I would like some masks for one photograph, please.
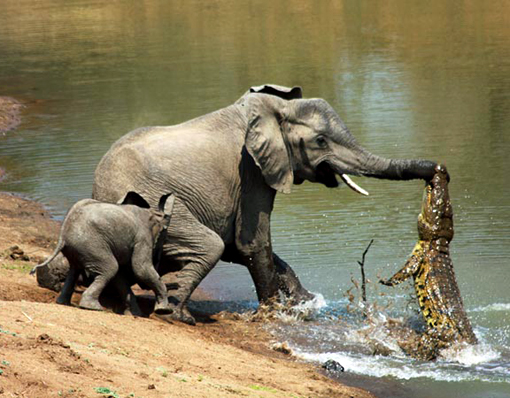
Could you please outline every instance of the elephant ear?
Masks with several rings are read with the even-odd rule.
[[[167,232],[167,229],[170,223],[174,205],[175,197],[172,193],[161,196],[158,205],[159,215],[157,212],[157,219],[159,219],[159,223],[153,227],[154,244],[153,251],[153,263],[157,271],[158,269],[161,255]]]
[[[293,174],[291,161],[288,149],[282,131],[282,127],[281,123],[283,119],[282,113],[285,103],[267,95],[256,94],[251,96],[244,106],[248,106],[250,110],[245,143],[246,149],[261,170],[266,183],[279,192],[290,193],[293,182]]]
[[[140,195],[137,193],[133,191],[129,191],[122,199],[117,202],[117,204],[124,205],[135,205],[142,208],[146,208],[149,209],[150,207],[149,203]]]
[[[174,206],[175,198],[176,197],[172,194],[166,194],[161,197],[158,206],[159,211],[164,214],[163,215],[163,226],[165,229],[169,226]]]
[[[175,196],[174,195],[170,193],[162,196],[159,201],[158,207],[159,211],[165,214],[166,215],[170,216],[172,213],[175,200]]]
[[[262,93],[271,95],[279,97],[286,100],[299,99],[303,98],[302,91],[302,87],[297,86],[290,88],[282,86],[269,84],[258,86],[251,86],[249,92],[252,93]]]
[[[266,84],[258,86],[253,86],[238,99],[234,104],[241,104],[245,102],[246,98],[250,94],[255,93],[266,94],[278,97],[285,100],[299,99],[303,97],[302,91],[301,87],[297,86],[290,88],[288,87],[270,84]]]

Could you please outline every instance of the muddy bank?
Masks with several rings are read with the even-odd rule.
[[[4,133],[11,130],[16,128],[20,123],[20,112],[24,106],[18,101],[13,98],[9,97],[0,96],[0,133]],[[1,178],[1,171],[0,173],[0,180]]]
[[[14,246],[20,247],[31,263],[36,263],[51,253],[56,244],[60,227],[60,223],[50,218],[49,214],[40,204],[11,194],[0,192],[0,257],[7,250]],[[1,261],[7,261],[16,259],[4,256]]]
[[[292,357],[271,349],[269,345],[275,341],[264,329],[262,323],[245,321],[223,314],[201,314],[197,326],[193,327],[178,323],[169,324],[154,318],[138,318],[117,315],[111,312],[94,312],[54,304],[57,293],[38,287],[34,278],[28,275],[28,269],[52,252],[60,227],[39,204],[0,192],[0,347],[0,394],[36,397],[56,396],[77,397],[96,397],[101,392],[120,397],[217,397],[230,396],[285,397],[293,396],[314,397],[368,397],[373,396],[360,389],[345,386],[320,375],[315,367],[294,361]]]

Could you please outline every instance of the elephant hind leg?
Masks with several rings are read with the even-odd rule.
[[[180,269],[175,275],[178,287],[169,294],[169,301],[174,310],[173,314],[169,315],[169,319],[176,320],[189,324],[194,325],[196,320],[189,312],[187,305],[190,296],[199,284],[216,264],[222,256],[225,246],[223,241],[219,235],[199,222],[187,209],[176,201],[172,221],[167,232],[167,238],[163,249],[164,253],[162,261],[168,261],[178,265]]]
[[[113,254],[105,258],[91,260],[87,263],[84,264],[85,269],[93,271],[96,275],[94,280],[88,288],[83,293],[79,304],[80,308],[92,310],[104,310],[104,309],[99,302],[99,297],[104,289],[112,279],[116,276],[119,266]]]

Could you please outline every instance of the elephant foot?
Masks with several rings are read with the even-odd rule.
[[[137,317],[141,317],[145,316],[139,305],[136,297],[131,291],[131,293],[128,298],[128,303],[127,301],[126,306],[123,314],[125,315],[129,315]]]
[[[174,308],[170,314],[163,314],[155,312],[155,313],[158,318],[170,323],[174,321],[185,323],[192,326],[196,325],[195,319],[189,312],[186,308]]]
[[[103,311],[104,309],[101,305],[97,300],[89,300],[85,299],[84,301],[83,297],[80,301],[79,306],[80,308],[90,310],[99,311]]]
[[[172,314],[174,311],[172,307],[168,304],[164,305],[165,304],[156,304],[154,311],[156,314],[161,315],[165,315]]]
[[[59,295],[56,300],[56,302],[57,304],[71,306],[71,300],[66,298],[61,298]]]
[[[290,266],[283,260],[273,253],[273,257],[276,270],[279,290],[283,293],[284,297],[294,305],[304,302],[313,300],[315,296],[302,286],[297,276]]]
[[[139,308],[128,307],[130,306],[126,307],[123,313],[123,315],[128,315],[138,317],[143,317],[144,315],[140,308],[138,307]]]
[[[295,305],[305,302],[314,300],[316,297],[315,295],[311,293],[307,290],[303,288],[303,289],[299,291],[294,293],[290,298],[291,302]]]
[[[101,306],[96,307],[79,305],[80,308],[83,309],[95,311],[104,311],[104,308]]]

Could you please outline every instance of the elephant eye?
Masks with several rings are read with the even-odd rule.
[[[320,135],[319,134],[316,138],[316,142],[319,147],[323,148],[327,146],[327,142],[324,136]]]

